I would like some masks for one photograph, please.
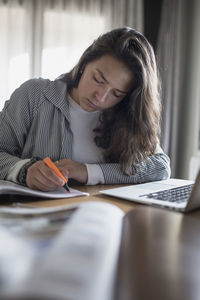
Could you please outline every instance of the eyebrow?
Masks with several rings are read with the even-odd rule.
[[[96,69],[96,70],[105,82],[109,84],[108,80],[106,79],[102,71],[97,68]],[[129,93],[124,91],[123,91],[119,89],[114,89],[121,93],[125,94]]]

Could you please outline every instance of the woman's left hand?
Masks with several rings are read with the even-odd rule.
[[[69,159],[63,159],[59,161],[58,161],[55,163],[58,168],[62,173],[62,174],[70,179],[70,178],[75,180],[81,183],[87,183],[88,179],[88,176],[87,169],[85,165],[86,164],[79,163],[73,160]]]

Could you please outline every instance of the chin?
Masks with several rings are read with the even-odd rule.
[[[93,112],[94,110],[94,109],[85,105],[81,105],[81,108],[86,111],[89,112]]]

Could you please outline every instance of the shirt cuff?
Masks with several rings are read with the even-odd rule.
[[[97,164],[85,164],[87,169],[88,175],[88,180],[86,185],[90,185],[103,184],[105,183],[104,177],[101,167]]]
[[[24,159],[19,161],[15,164],[15,165],[11,167],[6,178],[6,180],[11,181],[17,183],[19,182],[17,180],[18,174],[21,169],[26,163],[30,161],[30,159]]]

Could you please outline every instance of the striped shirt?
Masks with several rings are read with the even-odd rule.
[[[4,108],[0,114],[0,179],[6,179],[10,169],[18,162],[23,159],[34,157],[39,157],[42,159],[47,156],[50,156],[52,160],[58,160],[66,158],[72,159],[72,151],[73,137],[70,125],[70,116],[69,103],[67,95],[67,84],[60,80],[51,81],[47,79],[31,79],[24,83],[17,89],[13,93],[10,100],[6,102]],[[168,157],[160,148],[154,155],[148,156],[146,160],[141,163],[136,174],[129,176],[123,174],[118,163],[97,163],[103,173],[105,184],[133,183],[138,183],[166,179],[170,176],[170,162]]]

